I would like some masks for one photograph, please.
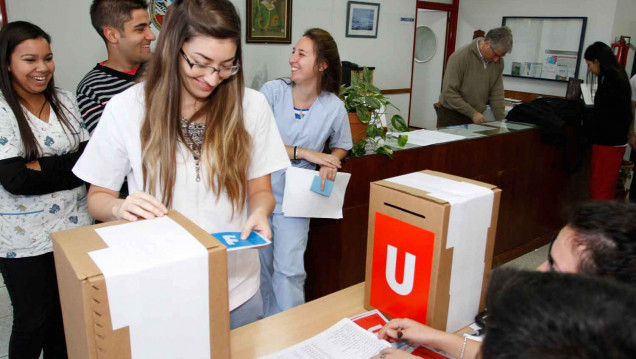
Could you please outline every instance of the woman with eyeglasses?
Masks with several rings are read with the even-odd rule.
[[[170,207],[178,210],[209,233],[240,231],[243,239],[253,230],[269,238],[272,234],[267,220],[274,207],[269,173],[288,167],[289,162],[266,99],[258,92],[245,88],[241,70],[241,31],[239,15],[230,0],[176,0],[168,9],[156,47],[143,81],[110,100],[85,152],[74,169],[76,174],[91,184],[88,196],[89,211],[100,221],[149,219],[165,215]],[[262,303],[259,287],[260,268],[257,250],[247,249],[228,253],[229,297],[231,327],[235,328],[262,317]],[[124,200],[118,198],[118,191],[127,176],[131,194]]]
[[[325,180],[334,180],[343,160],[352,146],[352,141],[347,112],[338,96],[341,82],[341,65],[337,46],[331,35],[325,30],[314,28],[306,31],[301,39],[296,43],[289,61],[291,72],[290,78],[274,80],[267,83],[260,90],[266,97],[272,109],[288,155],[295,167],[310,169],[319,168],[319,174],[322,179],[321,189],[325,189]],[[272,174],[272,185],[276,199],[276,207],[270,220],[273,233],[272,245],[261,250],[261,289],[265,306],[265,314],[269,316],[304,303],[304,284],[306,276],[304,265],[304,255],[307,244],[310,218],[285,217],[282,212],[282,204],[285,185],[285,170]],[[329,153],[322,152],[328,143]]]
[[[72,93],[55,87],[53,77],[55,66],[50,45],[50,36],[36,25],[18,20],[6,25],[0,30],[0,110],[0,269],[10,297],[13,309],[13,324],[9,345],[9,358],[37,359],[43,350],[45,358],[66,358],[67,354],[50,233],[88,225],[94,222],[87,211],[86,190],[83,182],[71,172],[89,137],[81,118],[75,97]]]
[[[589,73],[595,75],[598,81],[598,87],[594,100],[594,106],[591,117],[586,122],[587,132],[593,145],[590,172],[590,200],[614,200],[616,185],[623,156],[626,150],[628,140],[629,126],[633,117],[631,106],[631,87],[625,70],[617,61],[611,48],[602,42],[595,42],[587,48],[584,54],[584,58],[588,66]]]

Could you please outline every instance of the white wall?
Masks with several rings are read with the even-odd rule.
[[[471,41],[474,30],[479,29],[486,31],[495,27],[501,26],[502,16],[582,16],[588,18],[583,50],[589,45],[596,41],[602,41],[609,44],[612,39],[612,27],[617,7],[617,1],[624,2],[634,2],[634,0],[486,0],[460,0],[457,40],[457,48]],[[504,77],[504,86],[506,90],[511,90],[561,96],[565,95],[567,84],[539,80]],[[582,59],[578,77],[584,79],[587,69],[585,62]],[[631,11],[630,15],[633,19],[635,13]]]
[[[371,0],[380,3],[379,33],[377,39],[345,38],[346,0],[294,0],[292,42],[296,42],[304,30],[311,27],[321,27],[331,32],[338,44],[342,59],[369,66],[376,66],[375,82],[381,89],[410,88],[410,81],[414,23],[400,21],[400,17],[415,17],[415,0]],[[457,47],[469,42],[475,29],[487,30],[500,25],[502,16],[587,16],[588,20],[584,48],[595,41],[611,42],[615,34],[633,33],[636,44],[635,0],[462,0],[460,4],[457,43]],[[85,73],[93,67],[95,63],[106,58],[106,52],[102,41],[91,26],[88,13],[91,0],[6,0],[9,21],[24,20],[34,22],[51,34],[57,67],[56,80],[58,86],[73,90]],[[249,87],[257,74],[270,79],[288,75],[289,67],[287,61],[293,45],[244,44],[244,67],[246,83]],[[528,79],[504,78],[505,89],[557,95],[565,94],[566,84]],[[409,95],[390,96],[398,103],[403,115],[408,111]],[[244,19],[246,1],[242,0],[232,0]],[[586,68],[583,61],[579,71],[579,78],[585,77]]]
[[[313,27],[321,27],[332,33],[339,46],[341,59],[368,66],[375,66],[375,84],[382,88],[410,88],[411,55],[414,23],[400,22],[400,16],[415,17],[415,0],[373,0],[380,3],[379,30],[377,39],[345,38],[347,1],[342,0],[293,0],[292,45],[244,44],[244,62],[243,67],[247,85],[250,86],[257,74],[267,74],[267,80],[289,75],[288,59],[294,44],[306,29]],[[80,79],[98,62],[106,59],[106,51],[102,41],[90,24],[89,12],[90,0],[7,0],[7,14],[9,21],[24,20],[32,22],[40,26],[52,36],[52,47],[57,67],[55,76],[57,85],[61,87],[74,90]],[[245,0],[232,0],[245,23]]]

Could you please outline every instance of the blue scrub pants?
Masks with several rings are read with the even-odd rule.
[[[251,297],[248,301],[242,304],[238,307],[230,311],[230,329],[234,329],[261,319],[263,318],[263,304],[260,291],[257,291],[255,295]]]
[[[306,276],[304,265],[304,255],[307,244],[310,219],[299,217],[286,217],[281,213],[274,213],[270,218],[270,225],[273,233],[272,244],[259,251],[261,264],[261,292],[263,299],[265,317],[269,316],[305,303],[304,286]]]

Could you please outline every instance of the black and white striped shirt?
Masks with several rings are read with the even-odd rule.
[[[82,117],[87,127],[88,131],[92,134],[100,119],[104,108],[109,100],[115,95],[125,90],[134,84],[136,76],[128,73],[121,72],[99,64],[97,64],[79,83],[77,89],[77,100]]]

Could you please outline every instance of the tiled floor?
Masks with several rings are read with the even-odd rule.
[[[11,332],[12,314],[8,293],[1,276],[0,277],[0,359],[7,358],[9,337]],[[515,267],[515,268],[532,270],[537,268],[540,264],[544,262],[547,256],[547,245],[505,264],[504,267]]]

